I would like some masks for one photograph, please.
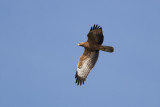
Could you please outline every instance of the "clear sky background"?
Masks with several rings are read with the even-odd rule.
[[[78,0],[12,0],[1,0],[0,3],[0,107],[81,107],[160,107],[160,0]],[[116,49],[114,53],[101,52],[97,63],[91,72],[86,81],[84,86],[76,86],[74,76],[75,76],[78,60],[84,50],[82,47],[78,47],[76,44],[87,40],[87,34],[93,24],[98,24],[103,27],[104,39],[103,45],[107,45],[112,46]]]

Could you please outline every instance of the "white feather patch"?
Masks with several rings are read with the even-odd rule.
[[[77,68],[77,75],[82,78],[86,78],[90,71],[94,66],[98,58],[98,52],[91,52],[90,56],[88,56],[88,58],[84,60],[82,66],[78,67]]]

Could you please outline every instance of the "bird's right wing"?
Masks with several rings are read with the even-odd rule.
[[[77,85],[81,84],[80,85],[83,83],[84,85],[84,82],[86,79],[89,73],[96,63],[97,60],[99,55],[99,51],[90,51],[86,49],[85,50],[83,54],[80,58],[79,60],[77,69],[76,74],[75,76]]]

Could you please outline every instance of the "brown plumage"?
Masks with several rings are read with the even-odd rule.
[[[108,52],[113,52],[114,50],[114,48],[110,46],[104,46],[100,45],[103,43],[104,35],[103,37],[102,27],[101,27],[97,25],[93,25],[95,26],[91,27],[90,31],[87,36],[88,36],[88,40],[86,42],[82,42],[77,45],[80,46],[81,46],[85,48],[84,52],[80,58],[79,60],[77,69],[76,74],[75,76],[77,85],[81,84],[83,83],[84,85],[84,82],[86,79],[89,73],[96,63],[97,60],[99,55],[99,50],[105,51]]]

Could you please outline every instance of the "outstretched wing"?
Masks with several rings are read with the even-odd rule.
[[[87,36],[88,36],[88,42],[98,44],[102,45],[101,44],[103,43],[104,35],[103,37],[102,27],[101,27],[97,25],[93,25],[95,26],[91,27],[90,31]]]
[[[96,63],[97,60],[99,55],[99,51],[92,51],[85,49],[84,53],[83,54],[80,58],[79,60],[77,69],[76,74],[75,76],[77,85],[81,84],[80,85],[83,83],[84,85],[84,82],[86,79],[89,73]]]

